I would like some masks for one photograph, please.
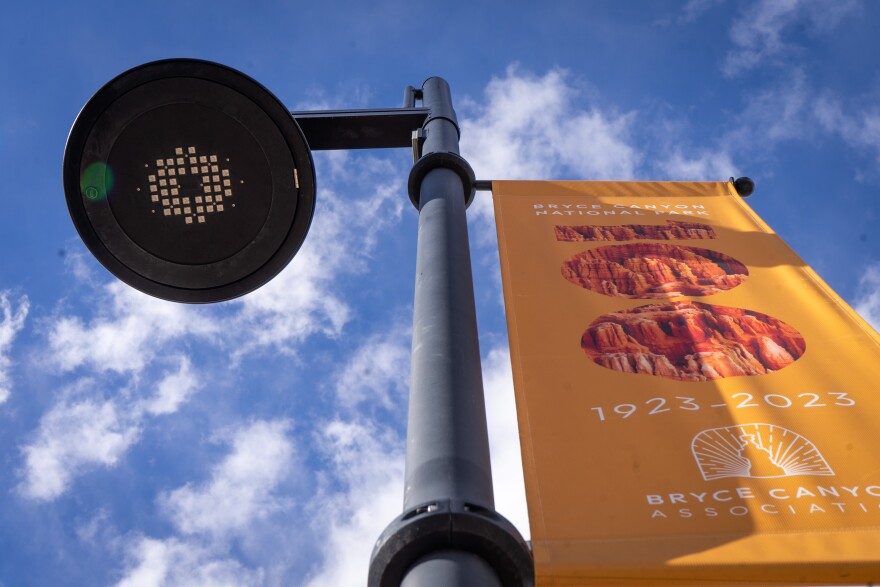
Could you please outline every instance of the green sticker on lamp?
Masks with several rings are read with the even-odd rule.
[[[113,175],[111,170],[104,162],[95,162],[86,167],[81,176],[81,191],[83,195],[87,200],[94,201],[105,199],[112,188],[113,182]]]

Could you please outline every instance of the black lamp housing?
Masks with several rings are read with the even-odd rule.
[[[315,206],[315,174],[309,146],[297,122],[275,96],[250,77],[223,65],[193,59],[171,59],[144,64],[119,75],[99,90],[84,106],[70,132],[64,156],[64,186],[68,207],[75,226],[90,251],[110,272],[129,285],[156,297],[179,302],[206,303],[231,299],[253,291],[277,275],[295,255],[308,232]]]

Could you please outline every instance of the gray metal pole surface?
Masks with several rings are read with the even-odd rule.
[[[476,317],[466,220],[464,187],[458,174],[451,169],[437,168],[427,172],[420,186],[419,219],[405,482],[404,510],[435,499],[460,499],[492,510],[494,503]],[[454,550],[443,550],[417,561],[402,584],[409,587],[484,585],[488,587],[501,585],[497,576],[484,560],[473,554]],[[459,152],[459,133],[452,109],[449,87],[443,79],[429,78],[423,87],[423,104],[433,111],[424,127],[425,137],[422,154]]]
[[[409,194],[419,210],[419,217],[404,498],[404,514],[386,529],[374,549],[370,570],[369,587],[518,587],[534,585],[530,551],[515,527],[495,512],[465,207],[474,195],[474,173],[459,153],[459,130],[447,82],[440,78],[428,78],[421,91],[423,106],[431,110],[422,128],[424,139],[421,154],[410,175]]]
[[[496,574],[490,565],[481,557],[471,553],[458,550],[441,550],[419,559],[409,570],[401,583],[401,587],[460,587],[464,586],[483,587],[493,587],[501,584]]]
[[[414,310],[404,509],[438,498],[456,498],[491,509],[494,505],[475,307],[465,211],[465,195],[461,178],[452,169],[437,168],[427,172],[421,184]],[[435,117],[426,122],[423,156],[436,152],[458,152],[458,130],[453,120]],[[450,102],[449,89],[443,80],[431,77],[424,90],[424,103],[429,105],[432,99]]]
[[[418,239],[404,501],[404,510],[435,499],[458,499],[493,510],[494,503],[473,288],[466,220],[464,187],[458,174],[451,169],[438,168],[427,172],[420,186]],[[416,561],[401,585],[408,587],[501,586],[501,582],[486,561],[470,553],[454,550],[443,550]],[[458,135],[448,86],[442,79],[430,78],[423,88],[423,103],[441,116],[429,118],[424,128],[423,156],[438,152],[459,154]]]

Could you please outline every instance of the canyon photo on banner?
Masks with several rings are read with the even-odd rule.
[[[603,315],[593,321],[582,336],[581,345],[585,353],[598,365],[622,372],[660,376],[682,381],[703,381],[728,377],[763,375],[777,371],[796,361],[805,352],[805,341],[798,331],[780,320],[759,312],[694,302],[673,302],[666,304],[653,304]]]
[[[579,253],[565,260],[562,265],[562,276],[571,283],[602,295],[642,299],[657,299],[681,296],[709,296],[738,286],[748,277],[748,270],[740,261],[714,250],[658,243],[634,243],[602,246]]]

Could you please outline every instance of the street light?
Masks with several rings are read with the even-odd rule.
[[[315,204],[315,179],[311,155],[302,131],[280,101],[254,80],[230,68],[204,61],[177,59],[149,63],[126,72],[102,87],[83,108],[70,133],[64,159],[64,184],[69,211],[80,236],[93,254],[112,273],[131,286],[156,297],[181,302],[215,302],[237,297],[258,288],[282,270],[296,253],[308,231]]]
[[[369,587],[531,587],[535,580],[530,549],[512,524],[495,512],[465,210],[479,185],[470,166],[459,154],[459,129],[447,81],[432,76],[419,91],[407,86],[404,108],[289,113],[274,96],[251,78],[224,66],[202,61],[176,59],[150,63],[125,72],[104,86],[84,107],[71,130],[64,159],[64,187],[72,220],[89,249],[109,271],[130,285],[150,295],[179,302],[213,302],[234,298],[260,287],[285,267],[305,239],[314,209],[315,181],[309,145],[315,150],[412,147],[415,162],[409,176],[408,194],[419,213],[412,360],[403,515],[392,521],[375,544],[368,579]]]

